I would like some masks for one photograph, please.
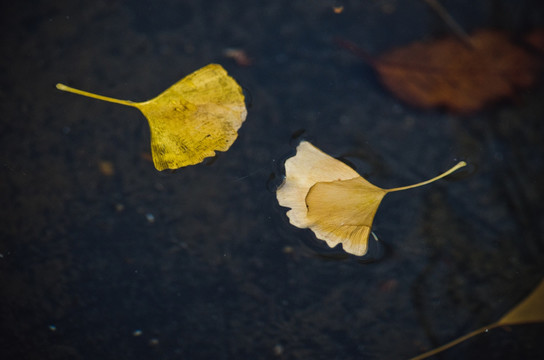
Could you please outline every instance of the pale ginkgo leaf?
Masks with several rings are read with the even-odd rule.
[[[466,165],[466,162],[460,162],[448,171],[432,179],[413,185],[390,189],[382,189],[370,183],[347,165],[321,151],[307,141],[303,141],[298,145],[296,155],[285,162],[286,176],[284,181],[277,191],[277,198],[280,205],[291,208],[287,213],[291,224],[300,228],[310,228],[315,234],[317,238],[325,241],[331,248],[341,243],[346,252],[359,256],[365,255],[368,250],[368,239],[374,217],[383,198],[389,192],[404,190],[424,185],[439,179]]]

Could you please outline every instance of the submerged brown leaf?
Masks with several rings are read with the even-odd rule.
[[[424,185],[439,179],[466,165],[463,161],[446,172],[432,179],[413,185],[390,189],[382,189],[370,183],[347,165],[326,154],[307,141],[303,141],[298,145],[296,155],[285,162],[286,175],[285,180],[277,191],[277,198],[280,205],[291,208],[287,213],[291,224],[300,228],[310,228],[315,234],[317,238],[325,241],[332,248],[341,243],[345,252],[360,256],[365,255],[368,250],[368,239],[374,217],[383,198],[389,192],[404,190]]]
[[[522,47],[515,45],[505,33],[492,30],[481,30],[468,37],[469,46],[454,36],[427,42],[415,42],[404,47],[392,50],[375,58],[369,56],[353,45],[345,42],[342,44],[359,55],[375,69],[384,85],[400,99],[411,105],[422,108],[444,107],[454,112],[465,113],[473,112],[494,101],[513,96],[518,88],[525,88],[534,84],[543,65],[541,60]]]
[[[220,65],[211,64],[196,71],[182,79],[153,99],[142,102],[135,102],[107,97],[72,88],[62,84],[57,84],[58,89],[101,100],[138,108],[148,120],[151,134],[151,148],[153,161],[157,170],[174,169],[202,162],[207,157],[214,156],[216,151],[227,151],[233,143],[237,137],[237,131],[245,120],[247,113],[241,88],[236,82]]]

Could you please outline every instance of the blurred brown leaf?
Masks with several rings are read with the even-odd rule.
[[[542,54],[544,54],[544,29],[537,29],[528,34],[524,37],[524,41],[536,51]]]
[[[341,43],[360,56],[376,70],[385,86],[399,98],[409,104],[421,108],[444,107],[456,113],[469,113],[480,109],[489,103],[515,95],[517,89],[529,87],[534,84],[543,65],[542,60],[531,52],[513,43],[505,33],[493,30],[479,30],[470,37],[471,48],[453,36],[428,42],[416,42],[401,48],[392,50],[375,58],[369,56],[349,43]]]

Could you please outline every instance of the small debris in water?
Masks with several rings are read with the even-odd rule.
[[[389,293],[393,292],[397,289],[398,285],[398,280],[394,279],[389,279],[387,280],[386,280],[379,285],[379,291],[385,293]]]
[[[284,347],[280,344],[276,344],[273,349],[274,355],[277,356],[281,356],[284,352]]]
[[[148,222],[150,223],[154,223],[155,219],[154,215],[152,213],[148,213],[145,215]]]
[[[51,331],[55,332],[53,331],[57,331],[55,330],[57,329],[55,325],[49,325],[48,327]]]
[[[113,163],[109,161],[100,161],[99,164],[99,170],[102,174],[106,176],[110,176],[114,175],[115,172]]]
[[[249,57],[243,49],[233,48],[227,48],[223,51],[223,55],[228,58],[232,58],[236,63],[237,65],[242,66],[249,66],[253,64],[253,60]]]
[[[292,254],[294,252],[294,248],[291,246],[284,246],[282,250],[283,253],[286,254]]]
[[[141,336],[143,332],[141,331],[143,330],[138,329],[136,330],[134,330],[132,334],[134,335],[132,336],[138,337],[136,336]]]

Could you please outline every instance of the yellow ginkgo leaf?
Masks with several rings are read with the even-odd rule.
[[[512,325],[536,322],[544,322],[544,280],[542,280],[535,290],[521,302],[503,316],[497,323],[499,326],[508,325]]]
[[[298,145],[296,155],[285,162],[286,176],[282,185],[278,188],[276,196],[280,205],[291,208],[287,213],[291,224],[300,228],[310,228],[315,234],[317,238],[325,241],[331,248],[341,243],[345,252],[359,256],[366,255],[368,248],[368,239],[374,217],[383,198],[389,192],[404,190],[424,185],[439,179],[466,165],[465,161],[461,162],[446,172],[432,179],[413,185],[390,189],[382,189],[370,183],[348,166],[321,151],[307,141],[303,141]]]
[[[412,358],[411,360],[421,360],[429,357],[446,350],[470,338],[488,331],[495,328],[503,326],[509,326],[532,323],[544,322],[544,278],[535,289],[523,300],[508,312],[496,322],[485,326],[464,335],[444,345]]]
[[[138,108],[142,112],[149,122],[151,137],[151,147],[152,157],[157,170],[174,169],[203,162],[204,158],[214,156],[216,151],[227,151],[237,137],[237,132],[246,118],[247,112],[241,87],[237,83],[220,65],[210,64],[196,71],[182,79],[153,99],[142,102],[135,102],[107,97],[72,88],[62,84],[57,84],[58,89],[101,100]]]

